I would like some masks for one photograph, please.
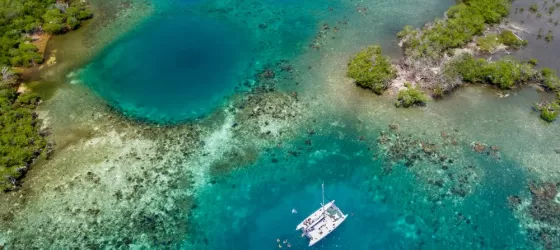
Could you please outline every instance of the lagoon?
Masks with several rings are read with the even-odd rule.
[[[504,93],[482,86],[462,88],[445,100],[430,101],[427,107],[414,109],[396,109],[393,99],[359,89],[344,75],[347,62],[352,54],[373,43],[381,44],[390,56],[398,61],[402,51],[396,44],[395,33],[407,24],[419,26],[441,15],[455,1],[443,0],[353,1],[282,1],[174,0],[133,3],[122,12],[133,11],[136,4],[153,8],[149,15],[104,47],[86,63],[80,64],[67,81],[81,84],[66,84],[41,106],[40,115],[53,129],[53,137],[59,140],[54,158],[29,171],[23,192],[30,197],[4,196],[1,204],[23,204],[0,229],[0,242],[15,248],[46,247],[56,248],[87,247],[166,249],[279,249],[277,239],[290,241],[292,249],[307,249],[307,241],[294,229],[300,220],[318,208],[321,198],[321,183],[325,183],[327,199],[335,199],[340,208],[351,216],[335,232],[311,249],[529,249],[535,247],[534,235],[524,228],[521,215],[509,208],[508,197],[518,195],[527,205],[531,197],[526,187],[531,180],[555,180],[560,172],[549,167],[560,158],[550,150],[558,138],[557,124],[543,125],[530,110],[531,103],[547,96],[529,88]],[[481,153],[474,150],[478,144],[485,146]],[[22,241],[33,236],[34,242]]]

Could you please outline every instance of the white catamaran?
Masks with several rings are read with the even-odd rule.
[[[310,241],[309,246],[311,246],[318,242],[324,238],[338,227],[346,219],[348,215],[343,214],[341,210],[334,204],[334,199],[325,205],[324,190],[324,183],[322,186],[322,199],[323,201],[320,208],[313,213],[304,220],[297,226],[296,230],[302,230],[302,236],[308,237]]]

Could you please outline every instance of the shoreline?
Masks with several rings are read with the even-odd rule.
[[[406,26],[398,34],[398,46],[402,48],[404,58],[386,65],[388,58],[379,52],[372,52],[371,48],[380,49],[377,45],[369,46],[353,56],[348,65],[347,76],[353,79],[355,83],[363,88],[368,88],[379,95],[386,93],[391,97],[398,97],[395,105],[407,108],[413,106],[425,106],[428,100],[442,99],[461,87],[471,84],[489,84],[495,89],[506,91],[531,84],[540,85],[545,91],[554,93],[558,96],[553,101],[542,101],[533,105],[532,109],[539,114],[540,118],[550,123],[555,121],[560,111],[560,79],[554,70],[547,68],[537,68],[538,60],[521,61],[508,56],[514,52],[521,50],[527,45],[528,41],[523,39],[519,32],[525,32],[524,28],[508,20],[511,3],[488,0],[480,0],[467,3],[458,3],[447,10],[444,14],[444,19],[437,19],[426,24],[421,28]],[[462,34],[462,25],[466,26],[468,33]],[[483,24],[470,19],[482,18]],[[365,54],[379,53],[368,55],[372,58],[364,58]],[[457,23],[463,23],[459,28]]]
[[[129,244],[129,241],[147,247],[160,235],[166,240],[180,240],[183,235],[165,230],[155,232],[138,230],[145,225],[164,225],[169,228],[182,228],[194,218],[184,215],[197,208],[195,192],[199,186],[209,187],[215,183],[215,176],[226,175],[236,168],[255,162],[259,153],[272,148],[281,148],[292,143],[289,138],[298,135],[332,130],[340,139],[363,141],[360,137],[355,138],[337,134],[337,130],[354,126],[367,139],[374,142],[373,133],[384,133],[388,124],[401,124],[400,129],[409,134],[417,135],[427,142],[426,137],[439,138],[460,136],[461,143],[483,143],[505,147],[500,151],[511,153],[506,146],[521,141],[502,140],[508,136],[501,133],[491,136],[478,134],[477,130],[465,130],[469,127],[487,127],[486,133],[494,133],[494,128],[516,123],[511,114],[492,113],[475,117],[476,112],[464,116],[452,116],[465,110],[451,106],[463,105],[482,110],[485,105],[473,105],[481,102],[489,107],[514,105],[514,101],[523,101],[527,93],[522,89],[523,98],[512,95],[505,104],[495,101],[487,92],[473,98],[471,93],[490,86],[485,85],[479,88],[460,89],[452,94],[459,96],[419,111],[401,109],[396,111],[389,100],[372,101],[366,90],[359,94],[362,98],[354,98],[352,90],[336,96],[344,99],[316,97],[317,92],[290,95],[281,91],[231,97],[231,105],[216,111],[195,125],[189,124],[170,127],[163,127],[131,121],[105,105],[84,88],[62,88],[40,113],[43,118],[59,119],[56,134],[69,135],[73,139],[62,142],[55,158],[34,169],[24,188],[28,193],[18,192],[5,195],[5,207],[27,210],[10,213],[17,229],[10,237],[22,239],[35,235],[38,242],[57,235],[64,238],[56,243],[65,246],[78,242],[71,240],[85,234],[90,239],[116,240],[106,244]],[[272,161],[307,153],[304,149],[294,146]],[[533,121],[518,123],[520,130],[535,125]],[[305,148],[317,143],[314,138],[303,143]],[[347,114],[343,108],[358,106]],[[123,224],[122,231],[110,226]],[[72,107],[60,108],[62,101]],[[420,153],[426,153],[426,147],[422,144]],[[342,151],[350,157],[355,157],[352,152]],[[498,150],[489,146],[491,155]],[[340,75],[336,75],[334,81],[342,81]],[[123,240],[121,235],[133,235]],[[536,134],[550,135],[539,130]],[[301,109],[306,114],[299,118]],[[429,171],[420,168],[411,171]],[[431,168],[438,173],[440,168]],[[295,101],[299,105],[289,106]],[[294,131],[285,132],[286,127]],[[342,101],[350,102],[339,106]],[[529,171],[530,166],[522,166]],[[179,233],[192,233],[186,230]],[[515,115],[522,113],[517,109]],[[417,149],[419,145],[410,144]],[[43,233],[37,235],[39,228]],[[369,109],[365,112],[358,108]],[[336,109],[328,110],[333,105]]]
[[[483,27],[478,27],[480,31],[456,41],[444,40],[455,38],[450,33],[459,32],[456,26],[451,26],[452,21],[468,23],[468,18],[455,13],[463,11],[463,15],[469,13],[463,10],[475,7],[465,4],[459,4],[450,8],[445,14],[445,19],[429,23],[417,30],[409,26],[399,33],[399,43],[405,54],[405,59],[392,66],[397,73],[391,81],[386,81],[387,86],[384,92],[391,98],[398,94],[399,101],[402,94],[412,89],[409,85],[413,83],[415,89],[421,89],[435,99],[444,99],[459,88],[473,84],[489,85],[492,90],[508,91],[525,88],[529,85],[534,85],[546,92],[557,95],[551,101],[545,100],[532,105],[533,112],[540,113],[540,118],[549,123],[554,122],[560,109],[560,79],[554,70],[547,68],[538,68],[538,59],[531,59],[525,62],[508,56],[513,52],[524,49],[527,43],[517,32],[524,32],[525,28],[509,23],[508,17],[511,6],[508,2],[502,9],[506,9],[506,16],[502,12],[499,22],[495,19],[486,20]],[[560,207],[558,191],[560,187],[557,183],[541,180],[530,182],[527,188],[532,193],[530,197],[512,194],[509,198],[511,210],[520,221],[520,225],[527,234],[538,235],[531,240],[547,249],[555,249],[560,247],[560,220],[557,212]],[[368,76],[368,72],[379,72],[383,70],[378,57],[372,56],[370,65],[359,61],[360,54],[369,49],[369,47],[351,58],[351,64],[357,65],[361,64],[366,70],[355,78],[355,73],[351,76],[357,85],[362,85],[364,75]],[[422,106],[426,102],[420,97],[414,97],[415,106]],[[369,80],[374,83],[384,80],[382,76],[374,75]],[[471,4],[477,3],[483,5],[491,5],[492,1],[472,1]],[[545,39],[548,43],[553,40],[550,29]],[[446,45],[432,43],[442,40],[449,43]],[[549,12],[552,16],[555,7],[551,7]],[[530,8],[536,11],[537,7],[534,3]],[[542,27],[537,37],[542,38]],[[347,72],[355,72],[355,68],[350,68]],[[464,43],[457,47],[453,42]],[[475,151],[480,151],[482,147],[476,146]],[[378,89],[371,87],[374,92],[379,93]],[[509,38],[505,37],[507,33],[511,34]],[[499,52],[497,59],[492,59]],[[553,150],[557,155],[560,150]],[[509,94],[499,96],[507,97]]]

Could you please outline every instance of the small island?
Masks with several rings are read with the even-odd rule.
[[[303,218],[317,209],[302,201],[319,193],[322,181],[326,200],[334,200],[347,211],[354,224],[326,237],[322,228],[321,248],[356,249],[450,249],[465,245],[473,249],[560,249],[560,167],[559,123],[560,87],[554,37],[560,30],[560,13],[550,14],[560,6],[560,0],[534,3],[503,0],[421,1],[273,1],[47,0],[0,0],[2,39],[0,81],[0,249],[95,249],[99,248],[230,249],[306,249],[310,243],[294,230]],[[422,27],[418,25],[439,16],[436,20]]]
[[[445,19],[439,19],[419,29],[407,26],[397,34],[405,56],[404,61],[392,65],[387,57],[381,55],[381,48],[376,45],[367,48],[360,52],[349,61],[347,74],[358,86],[370,89],[379,95],[391,87],[398,91],[396,107],[408,107],[426,103],[426,99],[423,93],[429,93],[435,100],[466,84],[488,84],[504,90],[510,89],[530,84],[536,84],[546,91],[556,93],[557,98],[552,101],[538,103],[533,107],[544,121],[551,122],[556,119],[560,105],[560,80],[555,71],[549,68],[536,69],[536,59],[525,62],[520,62],[508,56],[493,60],[486,55],[501,51],[522,49],[528,43],[510,30],[504,19],[508,14],[510,5],[508,1],[494,0],[473,0],[455,5],[448,9]]]

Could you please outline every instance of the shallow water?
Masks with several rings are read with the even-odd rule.
[[[316,0],[296,4],[291,1],[169,1],[154,2],[156,13],[123,37],[115,41],[92,60],[77,76],[83,82],[114,107],[129,117],[157,123],[176,123],[205,116],[223,104],[226,98],[235,92],[245,90],[253,85],[263,70],[272,68],[281,63],[296,63],[295,59],[313,52],[323,50],[343,32],[359,32],[358,40],[345,44],[347,52],[356,50],[376,40],[388,43],[403,24],[402,19],[385,24],[381,21],[393,14],[408,14],[394,5],[385,2],[355,4],[350,1],[337,2]],[[423,19],[414,15],[409,18],[411,24],[416,24]],[[411,6],[419,1],[408,0],[398,4]],[[429,9],[427,13],[435,15],[438,9]],[[441,4],[440,12],[448,4]]]
[[[39,110],[59,144],[53,159],[31,169],[22,192],[30,196],[4,196],[0,209],[7,204],[24,204],[12,217],[11,224],[0,224],[0,244],[7,239],[8,249],[29,246],[59,248],[83,247],[214,249],[279,249],[277,238],[283,248],[306,249],[308,243],[294,230],[299,221],[319,207],[321,200],[321,183],[325,183],[327,199],[334,199],[340,208],[350,215],[344,224],[312,249],[529,249],[535,246],[507,204],[507,196],[525,194],[528,179],[555,180],[560,178],[560,170],[552,167],[560,158],[553,150],[558,139],[558,124],[543,124],[530,108],[532,102],[548,97],[529,88],[508,92],[509,97],[500,98],[496,92],[483,87],[470,87],[458,91],[445,100],[430,102],[426,108],[396,110],[390,97],[379,97],[355,87],[344,75],[345,65],[351,54],[373,42],[381,44],[389,55],[398,58],[401,51],[395,43],[395,34],[405,24],[421,25],[442,14],[454,1],[443,0],[355,1],[282,1],[172,0],[147,3],[154,9],[150,16],[127,27],[129,31],[109,43],[67,79],[74,84],[64,84]],[[277,74],[266,82],[282,92],[297,91],[300,114],[287,119],[295,128],[285,126],[273,116],[257,116],[257,127],[250,127],[252,117],[237,114],[258,109],[261,102],[239,105],[238,99],[248,99],[246,92],[258,82],[263,69],[271,69]],[[499,147],[478,154],[472,150],[474,141]],[[435,154],[424,151],[424,145],[433,145],[437,149]],[[389,143],[380,143],[380,134],[388,135]],[[182,122],[193,125],[160,127]],[[84,29],[96,41],[106,41]],[[291,70],[284,72],[279,65],[290,65]],[[36,239],[30,243],[20,241],[31,236]],[[387,127],[399,123],[397,131]],[[275,97],[261,93],[263,99]]]
[[[523,187],[526,176],[519,167],[508,161],[496,162],[487,160],[484,156],[468,155],[473,164],[482,169],[485,173],[475,191],[465,199],[457,199],[445,189],[434,190],[413,172],[400,164],[391,174],[383,173],[382,160],[373,160],[373,153],[378,149],[369,147],[370,142],[358,140],[353,128],[326,127],[325,133],[305,136],[280,148],[267,149],[255,164],[226,175],[215,177],[208,186],[201,190],[196,201],[197,207],[192,213],[194,232],[190,239],[200,244],[196,249],[277,249],[279,244],[286,249],[285,239],[296,249],[305,249],[308,242],[295,231],[295,226],[309,214],[317,209],[321,200],[321,182],[326,184],[326,200],[334,199],[340,208],[349,215],[347,221],[327,238],[311,249],[448,249],[460,244],[470,249],[507,249],[528,247],[516,220],[505,205],[508,194],[519,192]],[[414,168],[436,168],[437,166],[426,164]],[[312,140],[312,146],[303,142],[308,138]],[[451,168],[466,168],[458,163]],[[434,192],[442,198],[434,200]],[[298,214],[290,213],[295,208]],[[291,152],[301,152],[297,156]],[[498,169],[510,169],[504,172]]]

